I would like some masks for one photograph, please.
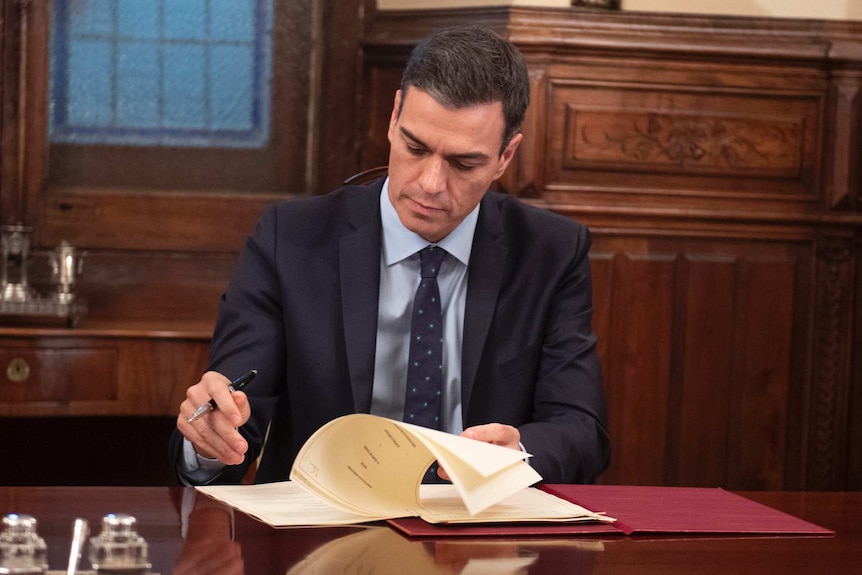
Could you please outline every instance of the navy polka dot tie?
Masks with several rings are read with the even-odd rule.
[[[441,247],[429,246],[420,251],[421,265],[421,282],[414,297],[405,401],[404,421],[430,428],[441,429],[442,366],[442,315],[437,275],[441,264],[447,253]]]

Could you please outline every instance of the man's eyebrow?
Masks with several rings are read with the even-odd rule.
[[[482,152],[477,151],[475,152],[469,152],[445,155],[448,159],[465,160],[477,160],[486,161],[489,159],[488,155]],[[415,135],[401,125],[399,129],[406,138],[412,141],[416,144],[430,150],[428,145]]]

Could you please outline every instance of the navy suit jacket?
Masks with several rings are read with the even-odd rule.
[[[250,445],[244,465],[227,467],[214,482],[238,483],[267,440],[256,476],[256,482],[286,480],[299,448],[311,434],[328,421],[345,414],[370,411],[375,353],[382,229],[379,200],[383,179],[366,186],[345,186],[328,195],[274,204],[262,215],[239,258],[235,272],[221,302],[211,350],[210,367],[232,379],[251,368],[259,369],[258,377],[246,389],[252,408],[251,419],[240,430]],[[531,464],[548,483],[591,482],[608,466],[610,451],[605,425],[605,409],[595,335],[591,328],[592,302],[588,253],[591,241],[587,228],[563,216],[525,204],[509,196],[489,191],[482,200],[469,266],[462,353],[462,399],[464,428],[493,421],[518,427]],[[171,448],[175,463],[180,459],[181,437],[175,430]]]

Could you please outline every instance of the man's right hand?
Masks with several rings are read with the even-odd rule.
[[[205,457],[216,459],[228,465],[235,465],[243,462],[249,445],[236,429],[249,419],[251,412],[247,396],[242,391],[230,392],[228,387],[231,382],[220,373],[211,371],[205,373],[199,382],[187,389],[186,399],[182,402],[177,420],[177,428],[193,445],[197,453]],[[198,407],[208,402],[212,398],[219,407],[189,424],[188,420]]]

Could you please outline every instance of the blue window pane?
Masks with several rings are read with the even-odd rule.
[[[253,114],[254,76],[253,72],[254,62],[253,52],[251,48],[240,46],[214,46],[211,51],[210,66],[210,109],[213,120],[213,129],[247,130],[252,128]]]
[[[160,97],[160,67],[158,46],[147,43],[123,43],[118,47],[117,92],[117,110],[116,121],[117,125],[131,127],[158,128],[160,121],[159,101]]]
[[[56,142],[150,146],[265,147],[269,136],[273,0],[52,0],[51,96],[49,138]]]
[[[206,35],[207,6],[205,0],[164,0],[165,27],[164,32],[165,37],[171,39],[204,39]],[[240,5],[251,2],[240,1]]]
[[[113,16],[114,0],[68,0],[64,6],[70,22],[70,32],[74,35],[112,35],[114,31]]]
[[[164,77],[162,86],[164,110],[162,126],[172,128],[205,128],[206,124],[205,96],[206,92],[204,68],[204,49],[199,45],[169,45],[164,47]]]
[[[210,34],[211,38],[219,40],[253,42],[255,37],[255,5],[251,2],[237,2],[233,0],[210,0],[211,12]]]
[[[121,37],[145,39],[155,39],[159,37],[159,3],[152,0],[118,0],[118,32]]]
[[[108,125],[112,119],[112,87],[111,70],[113,54],[111,42],[82,40],[73,42],[71,46],[70,57],[68,95],[68,119],[71,124],[101,126]]]

